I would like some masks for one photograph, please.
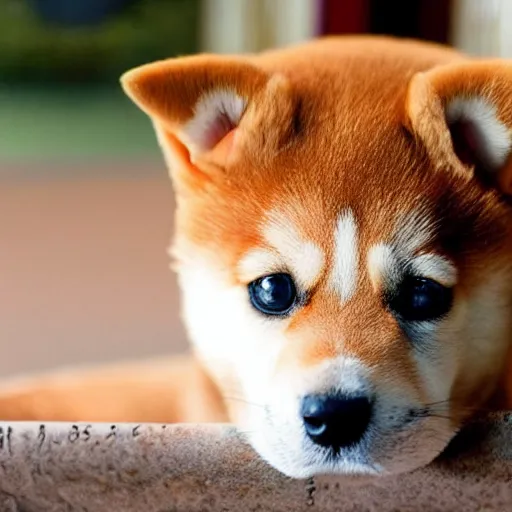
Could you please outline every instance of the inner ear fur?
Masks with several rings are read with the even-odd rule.
[[[449,167],[467,172],[469,167],[481,179],[497,187],[505,195],[512,196],[512,168],[510,155],[512,147],[511,131],[512,127],[512,62],[504,60],[474,61],[468,60],[440,66],[414,76],[409,85],[406,102],[406,124],[415,137],[420,140],[434,164],[440,167]]]
[[[207,93],[217,90],[227,90],[243,97],[250,97],[265,84],[267,77],[265,73],[242,59],[223,57],[212,55],[199,55],[188,57],[167,59],[140,66],[124,73],[121,78],[122,87],[128,96],[147,114],[152,118],[157,119],[172,131],[192,118],[199,99]]]

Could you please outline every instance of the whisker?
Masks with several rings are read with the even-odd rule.
[[[228,396],[224,395],[224,398],[227,400],[237,401],[251,406],[260,408],[265,409],[264,405],[253,402],[251,402],[243,398],[239,397]]]
[[[237,428],[237,433],[242,435],[245,436],[246,436],[257,433],[253,430],[238,430]]]
[[[447,400],[443,400],[435,402],[426,403],[425,406],[426,407],[432,407],[442,405],[451,405],[452,399],[445,399]]]
[[[452,416],[439,414],[429,412],[424,416],[427,417],[436,418],[449,420],[453,420]]]
[[[495,412],[497,408],[490,407],[483,405],[477,406],[463,405],[457,405],[457,396],[453,396],[448,399],[435,402],[426,403],[424,407],[431,410],[438,410],[443,408],[444,406],[454,412],[484,413],[488,413]]]
[[[414,419],[417,418],[437,418],[451,420],[454,418],[450,415],[446,414],[442,414],[443,411],[439,412],[434,410],[430,408],[420,408],[418,409],[414,409],[410,411],[410,417]]]

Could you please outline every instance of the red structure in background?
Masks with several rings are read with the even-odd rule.
[[[348,34],[365,33],[369,32],[370,12],[370,0],[354,0],[350,1],[340,0],[321,0],[322,7],[320,32],[325,35],[330,34]]]
[[[320,25],[319,29],[322,34],[348,34],[367,33],[392,35],[400,37],[412,37],[442,43],[448,43],[450,27],[452,2],[448,0],[320,0],[321,7]]]

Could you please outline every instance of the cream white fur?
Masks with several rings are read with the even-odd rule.
[[[399,265],[395,254],[392,247],[384,243],[380,243],[371,247],[367,256],[367,264],[369,275],[375,292],[381,290],[392,284],[394,284],[399,280],[400,276],[398,270]]]
[[[447,287],[453,287],[457,282],[458,274],[457,269],[452,262],[443,256],[433,253],[425,253],[417,255],[408,254],[404,251],[389,244],[379,243],[371,247],[368,252],[367,259],[368,270],[373,286],[376,289],[398,283],[406,267],[412,270],[418,276],[434,280]]]
[[[460,121],[466,121],[472,123],[475,129],[478,138],[479,150],[485,162],[491,170],[497,170],[504,165],[511,149],[511,139],[510,132],[506,125],[499,120],[496,108],[487,100],[481,97],[456,97],[449,102],[446,108],[446,117],[448,124]]]
[[[238,263],[238,276],[240,280],[247,283],[265,275],[280,271],[284,262],[282,261],[279,255],[274,251],[261,248],[256,248],[247,252]]]
[[[309,240],[305,240],[299,233],[297,229],[284,213],[274,212],[270,215],[270,220],[265,226],[263,232],[265,239],[269,246],[277,252],[282,263],[288,267],[302,288],[307,289],[313,286],[320,276],[324,263],[325,258],[321,249],[313,242]],[[266,256],[262,261],[266,261]],[[252,259],[254,262],[254,255]]]
[[[335,231],[335,235],[334,262],[331,275],[331,282],[332,286],[340,296],[343,302],[350,300],[356,290],[358,275],[358,237],[356,221],[352,212],[348,209],[339,216]]]
[[[232,90],[224,89],[217,89],[209,92],[203,95],[198,101],[194,109],[194,115],[182,128],[180,134],[181,138],[193,149],[197,151],[203,151],[211,149],[232,128],[238,125],[246,107],[246,100]]]
[[[443,256],[436,254],[431,253],[427,254],[421,254],[418,256],[411,259],[409,263],[411,267],[417,275],[434,280],[447,287],[453,287],[457,282],[458,275],[457,270],[453,263]]]

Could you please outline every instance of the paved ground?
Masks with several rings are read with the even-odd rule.
[[[167,247],[172,225],[172,193],[161,160],[146,163],[83,163],[79,165],[0,165],[0,319],[0,375],[51,368],[62,364],[96,362],[164,353],[183,349],[185,336],[179,320],[177,291],[174,277],[168,269]]]

